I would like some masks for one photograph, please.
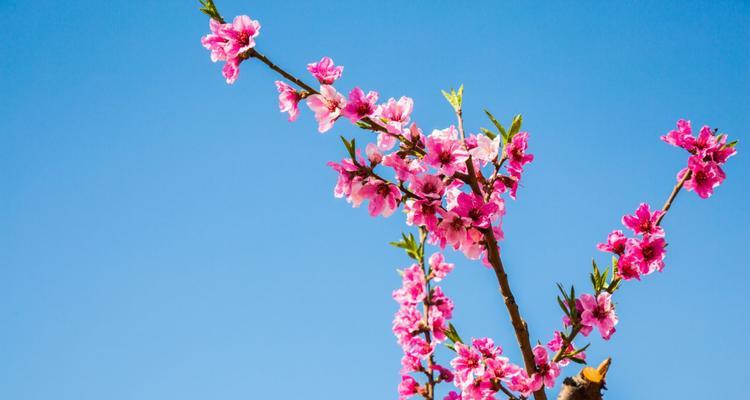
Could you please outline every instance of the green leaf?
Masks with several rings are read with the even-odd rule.
[[[510,130],[508,134],[508,140],[509,140],[520,131],[522,124],[523,119],[521,114],[519,114],[514,117]]]
[[[456,330],[455,326],[451,323],[449,323],[448,328],[444,333],[452,342],[457,343],[463,343],[463,342]]]
[[[566,305],[558,295],[557,298],[556,296],[559,305],[565,314],[570,318],[571,316],[567,306]]]
[[[441,90],[441,92],[446,99],[451,105],[455,112],[460,112],[462,106],[463,88],[462,84],[457,91],[451,88],[450,92],[446,92],[445,90]]]
[[[488,137],[492,140],[494,140],[497,136],[496,134],[489,130],[485,128],[480,128],[481,131]]]
[[[567,292],[566,291],[563,287],[561,283],[557,283],[557,286],[559,290],[567,302],[571,301],[570,300],[570,299]]]
[[[579,349],[577,349],[573,352],[572,353],[568,353],[567,355],[572,356],[574,356],[583,352],[589,347],[591,343],[588,343],[583,347]]]
[[[725,145],[725,147],[729,148],[733,148],[734,147],[738,144],[738,140],[733,140]]]
[[[570,360],[576,363],[581,364],[586,364],[585,360],[581,359],[582,358],[572,357],[566,357]]]
[[[486,109],[484,111],[490,120],[497,129],[501,136],[504,144],[508,142],[508,135],[505,129],[500,122],[498,122],[496,118]]]

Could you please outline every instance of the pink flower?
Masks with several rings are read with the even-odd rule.
[[[493,339],[484,337],[486,338],[472,339],[472,346],[485,358],[493,358],[498,356],[502,354],[502,348],[495,345]]]
[[[664,230],[657,223],[658,219],[665,213],[663,211],[659,210],[651,212],[648,204],[642,202],[634,215],[627,215],[622,217],[622,223],[637,234],[641,234],[647,236],[653,236],[660,237],[664,236]]]
[[[623,254],[625,250],[627,239],[621,230],[615,230],[609,234],[607,238],[607,243],[601,243],[597,245],[598,249],[605,252],[610,252],[615,254],[619,256]]]
[[[617,275],[624,280],[629,280],[633,279],[640,280],[641,270],[641,259],[635,256],[633,252],[629,252],[631,253],[626,253],[618,259],[617,264]]]
[[[367,173],[363,171],[350,159],[344,159],[341,163],[329,162],[328,165],[332,167],[338,174],[338,179],[334,191],[334,196],[338,198],[346,197],[347,201],[353,202],[355,207],[359,205],[363,199],[359,194],[359,192],[363,184],[363,180]],[[359,160],[360,166],[365,160]]]
[[[480,353],[474,349],[461,343],[456,343],[455,347],[457,355],[450,363],[454,370],[456,387],[465,388],[476,378],[480,376],[484,373],[485,367]]]
[[[495,218],[498,211],[498,206],[493,203],[485,203],[481,196],[474,194],[460,193],[457,199],[457,206],[450,210],[464,218],[470,220],[473,226],[479,228],[485,228],[489,226]]]
[[[524,165],[533,161],[534,157],[533,155],[525,153],[528,146],[528,132],[521,132],[516,134],[506,146],[505,151],[509,161],[509,165],[508,168],[520,172],[522,171]]]
[[[615,331],[615,326],[618,321],[611,299],[610,293],[602,292],[596,297],[589,294],[585,294],[581,295],[580,300],[583,310],[581,317],[581,324],[588,326],[597,327],[602,337],[607,341]]]
[[[683,170],[678,173],[678,180],[682,180],[688,169],[692,172],[691,176],[684,184],[684,188],[689,191],[695,191],[701,198],[705,199],[711,196],[714,189],[720,185],[726,177],[726,175],[717,163],[709,161],[705,162],[696,156],[691,156],[688,161],[688,168]]]
[[[558,352],[561,348],[562,350],[563,341],[562,336],[560,331],[554,331],[553,338],[550,342],[547,343],[547,347],[550,351],[554,352]]]
[[[431,255],[428,261],[432,275],[432,276],[435,281],[439,281],[443,279],[449,273],[453,270],[455,264],[447,263],[446,264],[443,254],[438,252]]]
[[[361,196],[369,200],[368,210],[371,216],[376,216],[381,214],[385,217],[390,216],[396,209],[401,198],[401,193],[398,187],[392,184],[371,178],[362,188],[359,192]]]
[[[547,388],[552,388],[555,384],[555,379],[560,375],[560,369],[558,364],[549,360],[547,351],[542,345],[536,345],[533,350],[537,372],[533,374],[532,378],[534,382],[533,386],[540,387],[542,382]]]
[[[433,200],[410,200],[412,199],[406,201],[405,209],[407,216],[407,225],[426,226],[429,231],[434,231],[436,228],[438,223],[437,214],[440,205],[439,201]]]
[[[532,379],[528,377],[526,371],[521,370],[517,375],[513,376],[508,384],[508,388],[513,391],[519,392],[523,396],[527,398],[531,396],[534,392],[540,389],[542,383],[541,381]]]
[[[368,92],[366,96],[360,87],[355,87],[350,93],[348,103],[342,112],[343,116],[349,119],[354,123],[355,123],[363,118],[373,115],[377,108],[376,104],[378,97],[378,93],[373,91]]]
[[[382,165],[393,168],[396,173],[397,180],[405,181],[410,180],[414,174],[424,172],[424,167],[417,158],[409,160],[407,157],[401,155],[397,152],[396,152],[383,156]]]
[[[663,238],[645,237],[641,241],[635,240],[630,240],[628,248],[628,252],[632,252],[636,257],[640,265],[640,273],[645,275],[657,270],[662,271],[664,267],[664,262],[666,242]]]
[[[404,354],[401,360],[402,369],[400,370],[401,375],[406,375],[410,373],[420,371],[422,367],[421,359],[410,354]]]
[[[387,131],[393,134],[402,134],[406,126],[408,125],[413,107],[413,100],[408,97],[402,96],[397,102],[394,98],[390,98],[385,104],[379,105],[376,113],[378,118],[374,119],[388,130]]]
[[[392,325],[392,330],[400,345],[405,346],[409,339],[413,338],[413,333],[418,331],[422,327],[423,319],[421,314],[414,305],[402,305],[396,313]],[[396,297],[395,292],[393,297]]]
[[[433,335],[434,341],[441,342],[445,340],[446,338],[445,332],[448,327],[447,322],[452,316],[454,305],[451,299],[446,296],[442,291],[440,287],[436,287],[431,291],[430,300],[430,306],[428,312],[428,322]]]
[[[388,150],[392,149],[398,140],[397,135],[389,132],[380,132],[377,137],[377,144],[380,149],[384,150]]]
[[[226,62],[222,70],[222,74],[226,79],[227,84],[233,84],[238,77],[239,73],[239,63],[242,61],[238,58],[229,58]]]
[[[463,242],[467,239],[467,227],[470,226],[471,220],[463,217],[454,212],[438,210],[443,215],[443,219],[438,225],[437,230],[439,235],[444,238],[447,244],[454,246],[454,248],[459,248]]]
[[[233,23],[225,25],[226,29],[222,29],[228,40],[226,51],[228,58],[238,58],[243,59],[247,57],[243,54],[255,46],[254,38],[258,36],[261,27],[259,22],[250,18],[246,15],[242,15],[234,18]]]
[[[413,175],[410,180],[409,189],[416,194],[423,198],[435,200],[440,200],[445,192],[445,186],[442,180],[437,175],[424,174],[420,175]]]
[[[211,60],[214,62],[227,60],[226,46],[229,38],[223,33],[223,29],[226,29],[225,26],[229,26],[229,24],[224,25],[214,19],[209,19],[209,25],[211,33],[202,37],[201,40],[202,45],[207,49],[211,51]]]
[[[239,73],[239,64],[248,57],[246,53],[255,45],[254,39],[259,33],[260,25],[258,21],[252,20],[247,15],[243,15],[235,18],[232,23],[222,24],[215,20],[211,19],[209,23],[210,29],[212,33],[202,37],[201,41],[204,47],[211,51],[211,59],[215,62],[220,60],[226,62],[222,70],[222,72],[228,84],[235,83]]]
[[[553,339],[547,343],[547,348],[552,352],[556,353],[560,351],[564,343],[561,332],[559,331],[554,331]],[[565,354],[569,354],[576,351],[572,344],[569,344],[566,349]],[[557,364],[561,367],[567,366],[570,362],[569,359],[565,358]],[[576,353],[575,357],[585,360],[586,357],[585,352],[581,352],[577,354]]]
[[[289,121],[295,121],[299,114],[298,103],[301,98],[298,92],[289,85],[281,81],[275,81],[276,86],[279,93],[279,106],[280,112],[289,112]]]
[[[476,147],[470,149],[469,152],[471,154],[473,159],[479,161],[483,165],[493,161],[497,157],[500,144],[500,136],[495,137],[495,139],[491,139],[484,135],[476,135]]]
[[[454,391],[450,391],[444,398],[443,400],[461,400],[461,395]]]
[[[346,102],[344,97],[331,86],[327,85],[322,85],[320,89],[320,94],[311,95],[307,99],[308,107],[315,113],[315,117],[319,125],[319,132],[323,133],[331,129],[334,123],[339,117],[341,113],[341,109],[345,106]]]
[[[402,284],[403,282],[402,288],[393,292],[393,298],[402,305],[413,305],[422,302],[426,296],[426,288],[425,290],[426,279],[423,271],[420,265],[414,264],[403,271]]]
[[[401,382],[398,386],[399,400],[404,400],[409,398],[415,395],[419,392],[420,386],[416,380],[412,377],[407,375],[401,376]]]
[[[328,57],[324,57],[316,63],[311,63],[306,66],[308,70],[322,85],[329,85],[333,83],[341,77],[344,67],[342,66],[335,66],[333,60]]]
[[[497,357],[485,359],[486,370],[485,375],[489,375],[490,379],[498,379],[508,381],[514,376],[518,375],[521,371],[520,367],[509,362],[508,357]]]
[[[692,135],[691,124],[689,120],[680,119],[677,123],[677,129],[671,131],[666,135],[662,136],[661,140],[674,146],[687,149],[691,149],[695,139]]]
[[[365,151],[368,159],[372,165],[376,165],[381,163],[383,158],[382,154],[376,145],[372,143],[367,143]]]
[[[441,173],[447,176],[452,176],[456,171],[465,171],[465,161],[469,158],[469,154],[459,140],[444,138],[437,136],[433,133],[426,139],[426,149],[427,153],[424,160],[427,164],[437,169],[438,173]]]

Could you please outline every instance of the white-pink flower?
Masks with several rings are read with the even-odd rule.
[[[402,134],[409,122],[411,113],[413,108],[413,100],[403,95],[398,101],[393,98],[391,98],[384,104],[379,105],[376,112],[377,118],[375,118],[376,122],[385,127],[387,131],[393,134]]]
[[[315,113],[315,117],[318,122],[318,128],[321,133],[330,130],[336,120],[340,117],[342,108],[347,104],[344,96],[339,93],[331,85],[322,85],[320,89],[320,94],[311,95],[307,99],[308,107]]]
[[[439,281],[443,279],[449,273],[453,270],[455,264],[447,263],[446,264],[443,254],[438,252],[431,255],[428,262],[432,272],[432,276],[435,281]]]
[[[298,103],[301,98],[299,93],[289,85],[281,81],[277,81],[275,82],[279,95],[279,106],[280,112],[289,112],[289,121],[295,121],[299,114]]]

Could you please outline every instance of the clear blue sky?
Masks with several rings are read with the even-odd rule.
[[[395,399],[400,353],[389,328],[396,305],[389,296],[400,280],[394,270],[407,264],[405,256],[386,245],[402,232],[403,218],[373,219],[332,196],[335,175],[324,164],[345,154],[337,134],[366,136],[344,124],[321,136],[307,112],[293,125],[278,111],[272,73],[257,64],[244,64],[238,84],[228,87],[198,41],[209,27],[193,1],[5,1],[0,1],[0,215],[0,398],[9,400],[320,399]],[[327,54],[346,67],[340,88],[378,89],[383,97],[410,95],[415,99],[414,117],[424,128],[443,128],[454,121],[438,89],[464,84],[467,127],[487,126],[481,110],[486,107],[505,119],[523,112],[536,160],[529,168],[517,201],[509,204],[502,251],[517,298],[531,328],[532,340],[547,341],[560,320],[554,284],[559,281],[584,287],[596,244],[643,200],[661,206],[686,158],[684,153],[658,140],[680,117],[715,126],[741,140],[739,155],[726,164],[727,180],[708,202],[683,192],[665,222],[669,244],[666,272],[625,287],[616,297],[621,324],[610,343],[595,339],[588,356],[596,361],[613,356],[608,400],[738,398],[745,396],[748,316],[746,246],[750,238],[748,202],[750,103],[750,6],[747,2],[527,3],[381,2],[359,7],[339,1],[299,3],[221,0],[218,4],[225,16],[247,13],[263,24],[257,47],[280,64],[301,75],[305,64]],[[455,323],[464,336],[491,336],[518,360],[512,332],[491,271],[448,252],[458,267],[443,288],[457,302]]]

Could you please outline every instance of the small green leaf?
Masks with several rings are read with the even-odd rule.
[[[558,295],[557,298],[556,296],[559,305],[565,314],[569,317],[571,317],[570,312],[568,309],[568,307],[566,305]]]
[[[455,327],[452,323],[449,323],[448,328],[444,333],[452,342],[457,343],[463,343],[463,342],[458,333]]]
[[[521,114],[517,114],[514,118],[509,132],[508,134],[508,138],[509,140],[520,131],[522,124],[523,119]]]
[[[505,129],[500,122],[498,122],[496,118],[486,109],[484,111],[490,120],[497,129],[501,136],[504,144],[508,142],[508,135]]]
[[[576,363],[581,364],[586,364],[585,360],[581,359],[582,358],[572,357],[566,357],[570,360]]]
[[[733,148],[734,147],[738,144],[738,140],[733,140],[725,145],[725,147],[729,148]]]
[[[480,128],[480,129],[483,133],[484,134],[492,140],[494,140],[497,136],[496,134],[489,130],[485,128]]]

